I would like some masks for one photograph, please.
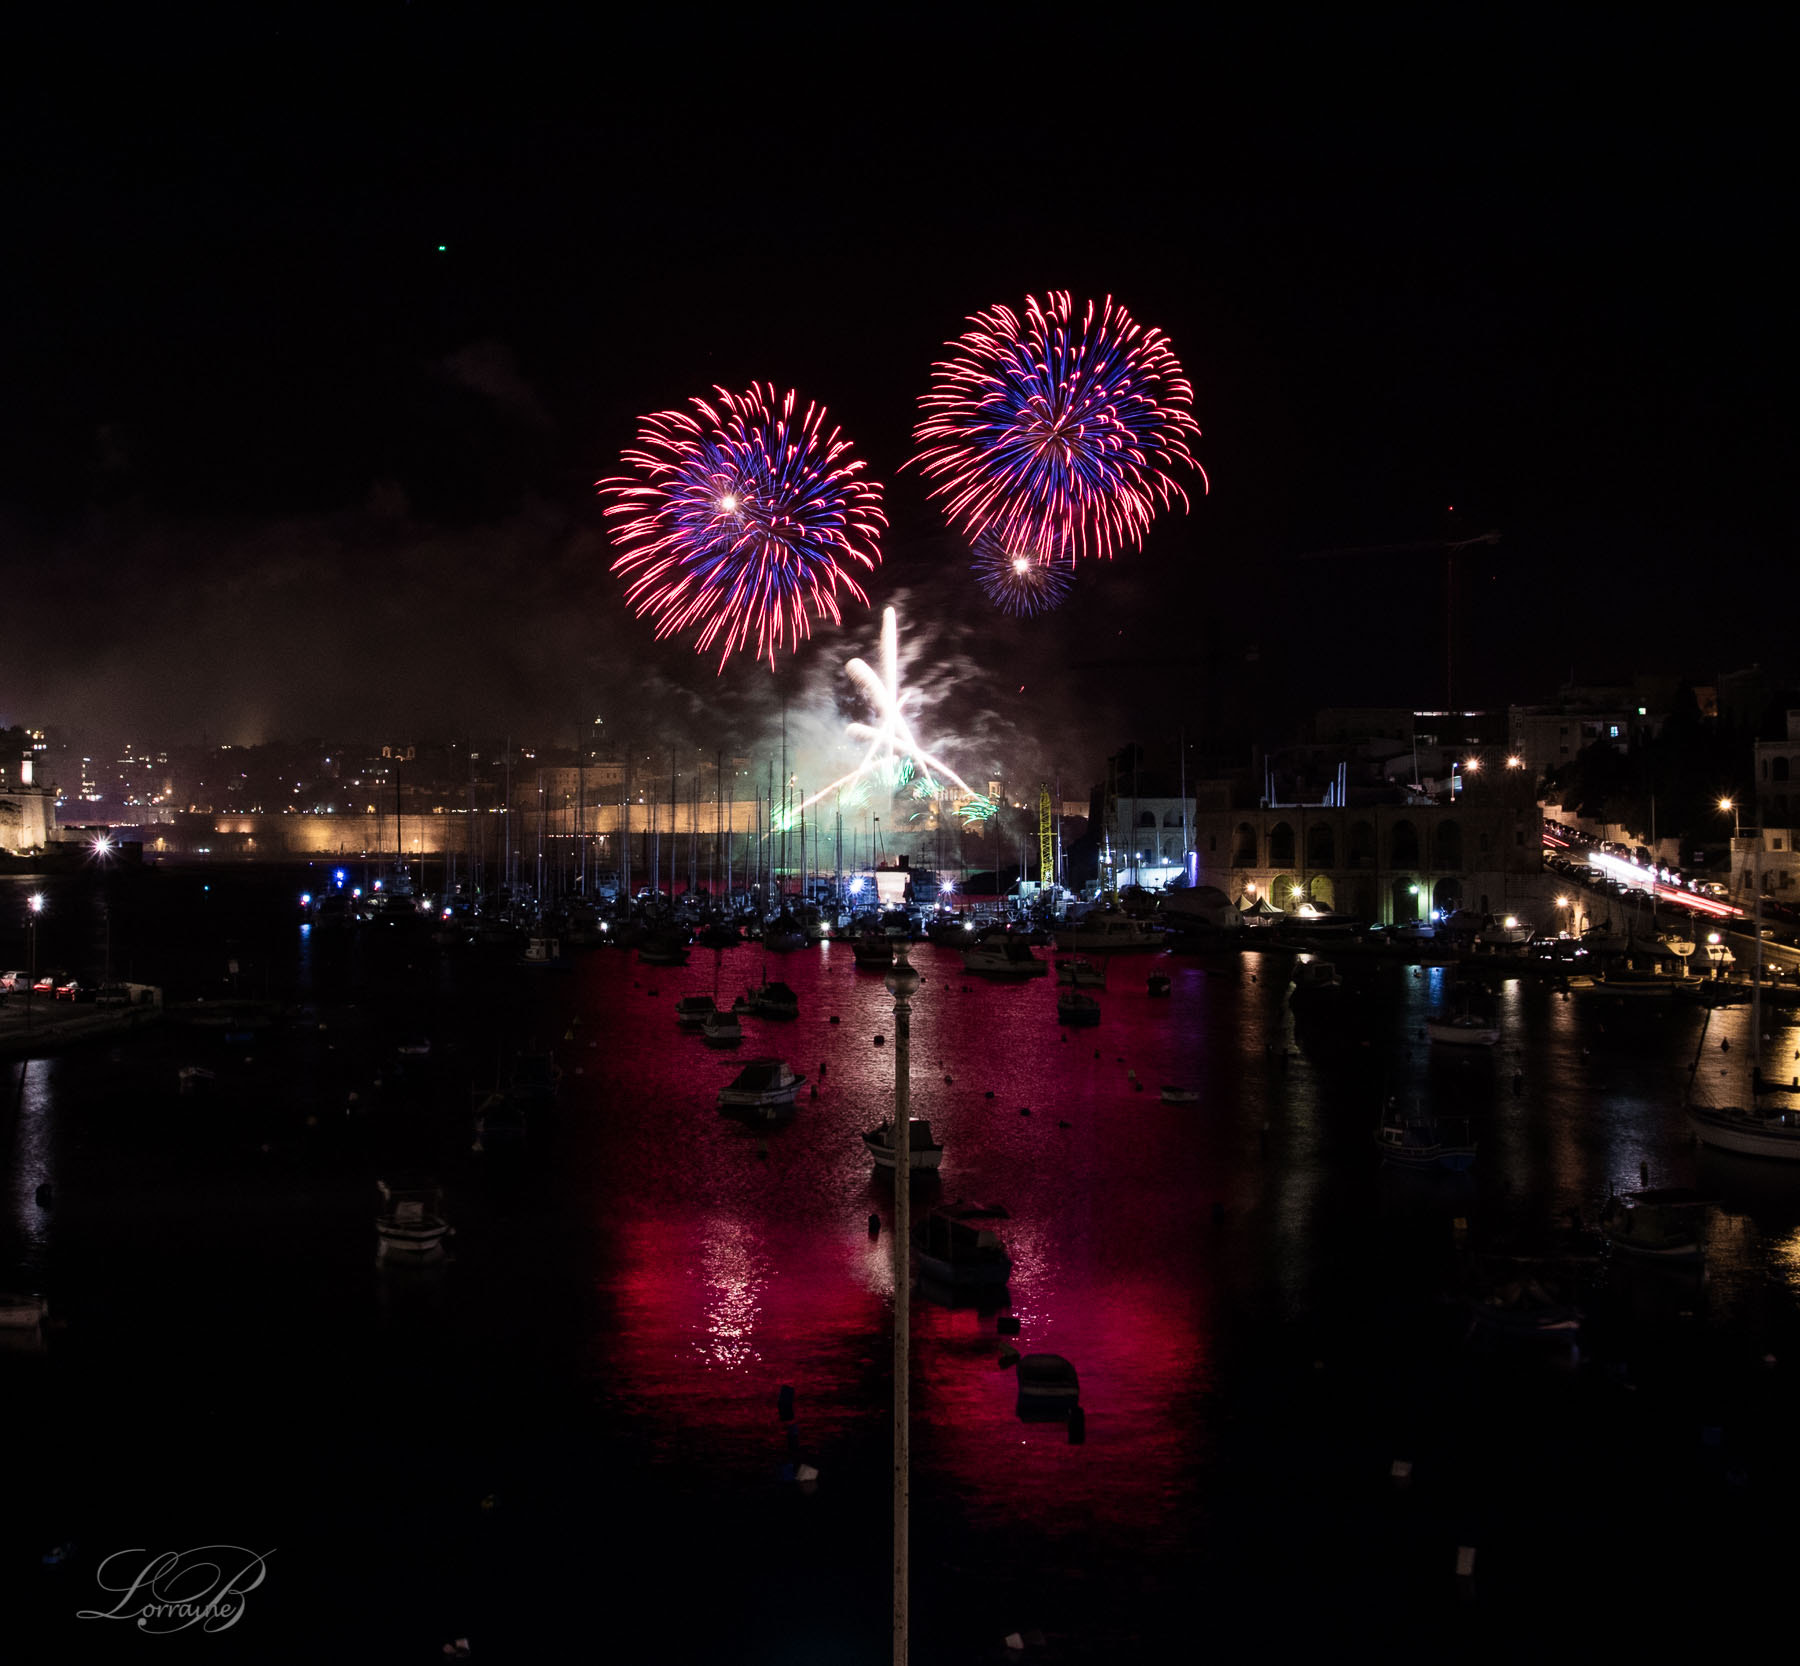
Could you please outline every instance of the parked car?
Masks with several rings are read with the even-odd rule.
[[[66,1000],[72,1003],[93,998],[96,989],[90,982],[74,977],[68,977],[54,986],[54,999],[58,1001]]]
[[[23,992],[31,982],[30,974],[23,970],[0,972],[0,990]]]
[[[101,985],[95,994],[94,998],[97,1005],[106,1006],[129,1006],[132,1002],[132,994],[128,985],[116,983]]]
[[[67,980],[71,975],[65,971],[52,971],[41,975],[31,986],[33,994],[53,995],[57,985]]]

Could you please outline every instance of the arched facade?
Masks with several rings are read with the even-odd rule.
[[[1268,832],[1268,862],[1271,867],[1280,869],[1292,866],[1295,860],[1295,833],[1292,825],[1285,821],[1276,823]]]
[[[1329,823],[1316,821],[1307,828],[1306,841],[1307,867],[1314,869],[1330,868],[1336,865],[1336,842],[1334,830]]]
[[[1395,868],[1413,868],[1419,865],[1420,856],[1418,832],[1412,821],[1403,819],[1394,823],[1389,831],[1389,866]]]

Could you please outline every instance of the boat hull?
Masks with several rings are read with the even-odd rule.
[[[1764,1117],[1739,1116],[1690,1106],[1688,1113],[1689,1125],[1696,1138],[1706,1145],[1738,1154],[1779,1160],[1800,1161],[1800,1124]]]

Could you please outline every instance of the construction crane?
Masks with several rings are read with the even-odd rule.
[[[1052,810],[1048,782],[1041,782],[1038,803],[1038,832],[1040,889],[1047,893],[1054,880],[1054,860],[1052,838]]]
[[[1501,533],[1494,529],[1482,534],[1464,538],[1433,539],[1353,547],[1324,549],[1305,552],[1296,558],[1302,560],[1335,559],[1393,554],[1440,553],[1445,557],[1445,602],[1446,710],[1454,709],[1454,599],[1453,576],[1455,555],[1474,547],[1498,545]]]

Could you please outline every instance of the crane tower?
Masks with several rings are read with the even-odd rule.
[[[1047,782],[1040,782],[1038,809],[1039,878],[1041,888],[1047,891],[1054,882],[1054,862],[1052,838],[1052,815],[1049,788]]]

